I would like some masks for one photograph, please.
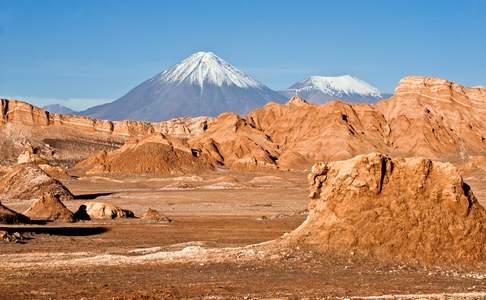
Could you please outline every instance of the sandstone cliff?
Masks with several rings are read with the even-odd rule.
[[[155,133],[169,134],[180,137],[186,138],[202,132],[206,125],[208,117],[190,118],[180,118],[157,123],[151,123],[136,121],[118,121],[114,122],[81,116],[54,114],[21,101],[17,100],[0,99],[0,157],[0,164],[13,163],[15,159],[27,146],[31,145],[39,149],[43,154],[43,158],[49,161],[64,161],[69,165],[101,150],[112,150],[121,146],[127,138],[146,136]]]

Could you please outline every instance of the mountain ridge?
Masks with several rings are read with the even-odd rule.
[[[346,75],[332,77],[330,76],[310,76],[290,86],[288,89],[282,91],[280,92],[288,97],[295,96],[301,97],[311,102],[320,103],[324,103],[330,100],[338,99],[353,103],[373,103],[383,98],[382,94],[377,88],[366,82],[354,76]]]

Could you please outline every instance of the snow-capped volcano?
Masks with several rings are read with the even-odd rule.
[[[160,74],[159,79],[160,81],[175,82],[187,81],[191,83],[196,84],[202,87],[205,84],[213,84],[218,86],[227,85],[235,85],[242,88],[260,88],[264,85],[253,79],[211,52],[197,52],[184,60],[172,68]]]
[[[114,102],[94,107],[83,112],[83,114],[99,118],[116,120],[123,119],[131,119],[157,121],[182,116],[197,116],[202,115],[215,116],[223,112],[230,111],[244,114],[257,107],[262,106],[270,101],[282,102],[286,100],[282,95],[247,75],[211,52],[197,52],[182,61],[178,64],[142,83]]]
[[[378,89],[366,82],[358,78],[348,75],[334,77],[312,76],[307,78],[294,84],[281,93],[289,97],[297,95],[309,101],[322,103],[332,99],[341,99],[347,101],[356,103],[357,102],[371,103],[383,97]]]

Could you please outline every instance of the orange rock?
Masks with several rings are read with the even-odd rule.
[[[309,216],[303,224],[283,240],[312,245],[321,250],[335,252],[344,255],[354,253],[386,260],[424,264],[450,264],[464,265],[476,262],[486,263],[486,211],[477,201],[468,185],[464,183],[460,173],[452,164],[437,162],[421,158],[393,159],[386,155],[375,153],[360,155],[350,160],[315,164],[308,178],[310,192]]]

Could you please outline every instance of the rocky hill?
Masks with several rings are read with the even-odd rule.
[[[92,156],[75,165],[75,168],[80,169],[92,174],[101,173],[119,173],[142,174],[167,175],[172,175],[188,173],[195,173],[213,170],[215,164],[211,161],[211,157],[203,153],[200,149],[191,147],[184,139],[168,136],[161,134],[154,134],[144,138],[129,140],[119,149],[109,152],[103,151]]]
[[[366,155],[361,155],[349,160],[315,164],[308,178],[310,193],[309,216],[301,226],[283,238],[284,242],[311,245],[321,251],[332,251],[344,256],[353,255],[371,256],[384,260],[423,264],[446,265],[467,265],[476,267],[480,261],[484,266],[486,259],[484,251],[486,243],[486,211],[477,201],[469,186],[464,182],[458,169],[449,163],[434,162],[422,158],[392,159],[387,155],[373,153]]]

